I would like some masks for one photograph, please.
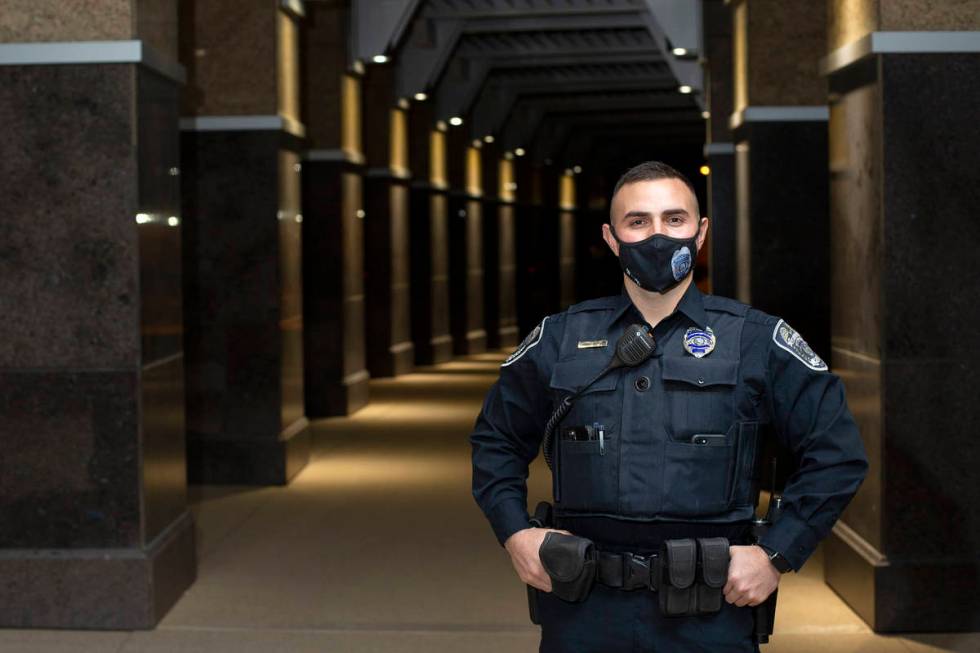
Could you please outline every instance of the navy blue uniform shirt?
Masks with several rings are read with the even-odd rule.
[[[743,523],[754,518],[762,434],[772,434],[799,462],[783,491],[784,513],[759,543],[781,553],[797,571],[827,534],[864,479],[868,464],[860,435],[846,403],[843,383],[784,321],[730,299],[702,294],[692,282],[671,314],[652,329],[658,347],[652,357],[638,367],[614,370],[582,395],[562,424],[593,424],[607,435],[600,451],[598,442],[559,442],[560,452],[555,456],[561,500],[554,505],[558,514],[640,522]],[[647,324],[624,290],[618,295],[586,301],[545,318],[501,366],[499,380],[489,389],[472,433],[473,493],[501,545],[515,532],[529,527],[526,481],[530,462],[538,455],[546,423],[560,400],[588,381],[613,357],[616,342],[629,324]],[[710,328],[716,337],[714,350],[698,358],[685,348],[685,335]],[[693,434],[714,433],[724,446],[714,447],[692,444]]]

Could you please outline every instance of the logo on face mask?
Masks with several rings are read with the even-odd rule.
[[[691,253],[687,246],[683,246],[672,254],[671,263],[671,269],[675,281],[681,280],[690,270],[692,259]]]

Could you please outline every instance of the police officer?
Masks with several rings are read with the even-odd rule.
[[[522,581],[539,589],[538,613],[542,628],[541,651],[757,651],[751,610],[776,590],[782,572],[799,570],[848,504],[866,475],[867,460],[857,427],[847,407],[842,382],[785,321],[730,299],[702,294],[692,282],[694,262],[705,241],[709,219],[700,215],[693,186],[681,173],[660,162],[646,162],[627,171],[615,186],[603,238],[620,262],[624,276],[622,294],[583,302],[543,319],[501,366],[499,379],[489,390],[472,434],[473,493]],[[538,552],[549,529],[585,537],[603,551],[650,554],[669,538],[726,537],[732,545],[721,610],[712,614],[668,618],[659,612],[654,591],[625,591],[595,583],[585,601],[571,604],[551,594],[552,585]],[[585,389],[558,426],[553,450],[554,529],[530,527],[527,502],[528,465],[537,456],[547,421],[562,398],[575,393],[609,363],[620,335],[632,324],[647,325],[657,345],[652,355],[637,366],[616,369]],[[783,514],[756,545],[745,538],[757,504],[763,437],[775,437],[799,462],[783,491]],[[568,432],[590,435],[566,439]]]

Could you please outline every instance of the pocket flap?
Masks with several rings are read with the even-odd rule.
[[[662,362],[662,376],[664,380],[683,382],[698,387],[705,387],[717,385],[735,385],[737,381],[738,367],[738,362],[733,360],[686,357],[663,357]]]
[[[589,357],[564,361],[555,363],[549,383],[551,388],[574,392],[594,378],[608,364],[608,360],[595,357]],[[593,384],[584,394],[591,392],[615,389],[620,374],[619,370],[613,370]]]
[[[665,560],[668,572],[669,584],[676,588],[682,589],[690,587],[694,581],[696,568],[696,544],[694,539],[664,540],[665,554]]]
[[[723,587],[727,580],[730,556],[729,551],[729,542],[727,538],[721,537],[717,538],[702,538],[698,539],[699,554],[701,559],[702,579],[707,586],[714,588]]]

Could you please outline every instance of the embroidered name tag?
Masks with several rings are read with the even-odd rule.
[[[604,339],[602,340],[590,340],[578,341],[577,348],[581,349],[592,348],[596,348],[607,347],[608,341]]]

